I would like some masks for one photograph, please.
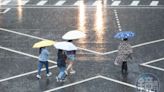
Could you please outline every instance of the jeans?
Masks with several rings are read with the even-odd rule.
[[[66,67],[59,67],[59,71],[60,71],[58,75],[58,78],[64,80],[66,76],[65,73],[65,71]]]
[[[40,75],[43,64],[44,64],[46,68],[46,72],[48,75],[49,71],[48,66],[48,61],[44,62],[46,61],[42,62],[44,61],[39,61],[38,68],[38,75]]]

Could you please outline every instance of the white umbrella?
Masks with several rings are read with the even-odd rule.
[[[80,31],[76,30],[71,30],[73,31],[70,31],[66,33],[62,36],[62,39],[66,40],[70,40],[82,38],[86,36],[86,34]]]
[[[55,48],[58,49],[67,50],[65,51],[77,50],[77,47],[73,44],[72,43],[63,41],[64,42],[56,42],[54,45]]]

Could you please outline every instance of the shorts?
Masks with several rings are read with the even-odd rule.
[[[67,55],[68,62],[69,61],[75,61],[75,55]]]

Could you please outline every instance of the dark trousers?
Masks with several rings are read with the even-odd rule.
[[[126,73],[128,69],[127,65],[127,62],[125,61],[123,61],[122,64],[122,72],[124,72],[124,69]]]

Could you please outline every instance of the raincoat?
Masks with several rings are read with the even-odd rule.
[[[131,45],[126,41],[122,41],[124,42],[121,42],[118,48],[118,54],[115,60],[115,63],[116,65],[122,63],[124,61],[129,61],[130,58],[131,60],[131,55],[133,52]]]

